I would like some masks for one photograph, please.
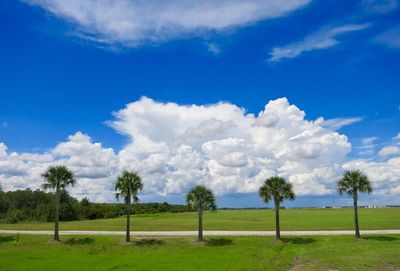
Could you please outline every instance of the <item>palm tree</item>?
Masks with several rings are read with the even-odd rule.
[[[366,174],[365,174],[359,170],[347,170],[343,175],[341,179],[337,183],[337,188],[340,195],[345,194],[352,195],[353,197],[354,214],[355,232],[355,237],[359,240],[361,237],[359,229],[358,216],[358,193],[360,192],[369,194],[373,191],[371,183]]]
[[[280,232],[280,228],[279,213],[280,205],[284,199],[293,200],[295,199],[295,194],[293,190],[293,185],[285,180],[285,179],[281,177],[275,176],[276,177],[271,177],[266,180],[259,190],[259,195],[267,205],[270,200],[274,199],[275,209],[276,231],[276,240],[281,240]]]
[[[117,179],[115,186],[116,196],[117,200],[119,200],[119,197],[123,197],[126,205],[127,222],[126,227],[126,242],[130,242],[130,220],[131,206],[132,198],[134,202],[138,202],[140,200],[137,196],[138,192],[143,188],[142,180],[138,173],[133,171],[132,172],[124,171]]]
[[[186,197],[187,204],[198,211],[198,241],[203,241],[203,210],[208,209],[216,210],[216,202],[215,197],[212,191],[202,185],[199,185],[192,188],[188,193]]]
[[[55,191],[55,220],[54,237],[54,241],[59,241],[59,218],[60,200],[61,192],[66,189],[67,186],[71,186],[75,185],[76,181],[72,172],[65,166],[52,166],[47,169],[42,175],[45,181],[43,185],[42,184],[43,189],[51,189]]]

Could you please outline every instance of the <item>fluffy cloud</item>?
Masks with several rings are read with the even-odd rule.
[[[307,52],[329,48],[338,45],[340,42],[337,37],[346,33],[362,30],[370,26],[367,24],[347,24],[342,26],[334,27],[328,27],[321,30],[306,37],[301,41],[287,45],[279,47],[275,47],[270,53],[271,57],[267,60],[270,62],[277,62],[285,58],[293,58],[297,57],[306,52]]]
[[[114,174],[114,173],[117,168],[117,158],[112,149],[104,149],[100,143],[92,143],[91,138],[87,135],[77,132],[76,134],[68,137],[68,141],[58,144],[52,152],[58,159],[59,162],[64,164],[73,170],[77,177],[96,179],[97,178],[107,177]]]
[[[27,188],[35,189],[40,188],[43,181],[41,174],[50,166],[62,164],[68,166],[74,173],[78,180],[77,186],[72,190],[74,195],[80,198],[88,195],[92,200],[101,201],[109,201],[113,198],[111,180],[114,179],[118,169],[118,160],[112,149],[104,149],[100,143],[92,143],[90,137],[78,131],[75,135],[69,136],[68,141],[60,143],[51,151],[43,154],[21,153],[7,153],[7,147],[2,143],[0,143],[0,181],[4,190],[22,189]]]
[[[379,194],[398,193],[400,186],[400,157],[396,157],[384,162],[373,162],[361,159],[362,160],[357,160],[351,161],[345,164],[343,168],[350,169],[359,169],[365,172],[371,180],[373,184],[374,191]]]
[[[258,115],[246,114],[244,109],[228,103],[221,103],[205,106],[192,105],[184,106],[173,103],[159,103],[147,98],[143,98],[138,101],[127,105],[124,109],[114,113],[116,119],[110,123],[117,131],[128,136],[132,141],[119,154],[121,166],[139,170],[150,184],[148,189],[154,188],[152,192],[164,194],[173,193],[182,193],[195,183],[204,183],[210,186],[219,194],[235,192],[254,192],[265,178],[278,174],[292,179],[299,194],[323,194],[332,190],[331,182],[340,170],[339,165],[344,161],[351,148],[346,136],[323,127],[324,120],[309,121],[305,120],[305,113],[284,98],[269,102]]]
[[[29,187],[38,188],[42,182],[41,174],[49,165],[64,164],[73,170],[78,180],[78,185],[70,191],[79,198],[86,196],[95,201],[110,201],[114,199],[113,184],[117,175],[125,169],[138,171],[143,178],[144,184],[143,196],[147,198],[154,196],[180,196],[195,184],[204,184],[210,187],[219,195],[238,193],[256,192],[263,180],[274,175],[280,175],[292,182],[298,195],[321,194],[335,193],[335,184],[344,169],[356,167],[366,171],[371,176],[378,193],[396,192],[400,185],[400,178],[398,172],[400,157],[392,157],[387,161],[375,162],[360,160],[349,161],[348,155],[352,148],[347,137],[326,126],[326,121],[322,118],[307,120],[304,112],[284,98],[271,101],[256,115],[248,113],[242,108],[226,102],[209,105],[181,105],[174,103],[161,103],[145,97],[114,113],[115,119],[108,122],[116,131],[127,136],[130,142],[118,152],[92,141],[88,135],[78,132],[46,153],[39,154],[27,153],[9,153],[5,144],[0,143],[0,180],[4,190],[9,190]]]
[[[88,0],[84,1],[76,0],[25,0],[25,2],[39,6],[57,16],[75,24],[80,36],[103,43],[118,43],[133,47],[145,43],[157,43],[167,40],[179,38],[190,35],[203,35],[210,31],[220,31],[225,29],[247,25],[261,20],[274,18],[283,16],[308,4],[311,0],[289,0],[285,1],[275,0],[250,0],[246,1],[234,0],[222,0],[218,1],[208,0],[203,1],[189,0],[177,0],[167,1],[149,0],[145,1],[135,0]]]

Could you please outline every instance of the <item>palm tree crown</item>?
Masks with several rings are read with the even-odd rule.
[[[337,188],[340,195],[344,194],[353,195],[358,192],[368,193],[368,194],[372,193],[372,186],[366,174],[365,174],[359,170],[347,170],[337,184]]]
[[[73,186],[76,182],[74,175],[66,166],[55,166],[47,169],[41,176],[45,178],[45,183],[42,185],[43,189],[63,190],[69,185]]]
[[[115,185],[116,196],[117,200],[121,197],[123,197],[125,201],[126,202],[130,201],[131,197],[136,203],[139,199],[137,196],[138,192],[143,188],[142,180],[138,173],[133,171],[132,172],[126,171],[124,171],[117,179],[117,181]]]
[[[265,203],[269,203],[270,200],[273,199],[275,203],[280,203],[285,199],[294,200],[295,198],[295,194],[293,190],[293,185],[285,180],[284,178],[275,176],[270,178],[266,180],[259,190],[259,194]]]
[[[210,209],[215,210],[216,208],[216,202],[215,197],[212,191],[202,185],[198,185],[198,186],[193,187],[188,193],[186,197],[187,204],[191,206],[194,210],[200,207],[206,209]]]

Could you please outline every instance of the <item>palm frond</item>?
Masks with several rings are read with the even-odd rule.
[[[342,177],[338,180],[337,185],[337,189],[339,194],[341,195],[345,194],[352,195],[355,193],[359,192],[366,193],[372,193],[373,190],[372,185],[367,175],[361,171],[359,170],[348,170],[346,171],[345,171]]]
[[[71,186],[75,185],[76,181],[73,172],[66,167],[67,166],[60,166],[54,166],[50,167],[43,173],[42,174],[42,178],[43,176],[45,182],[42,184],[42,188],[46,190],[49,189],[58,190],[56,189],[62,190],[66,188],[67,186]]]
[[[290,200],[294,200],[295,198],[295,194],[293,189],[293,185],[285,180],[284,178],[276,176],[267,179],[264,183],[259,189],[259,195],[266,204],[267,204],[272,200],[276,203],[280,203],[285,199]]]
[[[136,202],[139,201],[138,195],[137,197],[138,192],[142,190],[143,186],[142,180],[138,173],[133,171],[124,171],[120,176],[119,175],[115,184],[115,187],[116,197],[118,201],[120,197],[124,197],[125,201],[126,202],[130,200],[131,199]]]
[[[201,207],[207,209],[215,210],[217,208],[215,196],[212,191],[203,185],[198,185],[194,187],[187,193],[186,198],[187,205],[194,209]]]

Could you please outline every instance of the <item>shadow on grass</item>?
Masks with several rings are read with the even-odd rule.
[[[86,237],[87,238],[70,238],[65,241],[64,240],[64,244],[71,245],[83,245],[90,244],[94,242],[94,240],[95,239]]]
[[[165,241],[158,239],[150,238],[152,239],[141,239],[135,240],[132,242],[136,245],[143,246],[162,245],[166,242]]]
[[[0,236],[0,243],[3,243],[15,241],[17,240],[17,237],[15,236]]]
[[[282,240],[284,243],[297,244],[310,244],[315,242],[316,240],[312,238],[306,237],[284,237],[286,238],[282,238]]]
[[[394,237],[384,236],[363,236],[362,238],[366,240],[382,241],[391,242],[389,241],[394,241],[398,240],[398,239]]]
[[[206,243],[207,246],[225,246],[234,244],[232,239],[222,238],[212,238],[206,241]]]

